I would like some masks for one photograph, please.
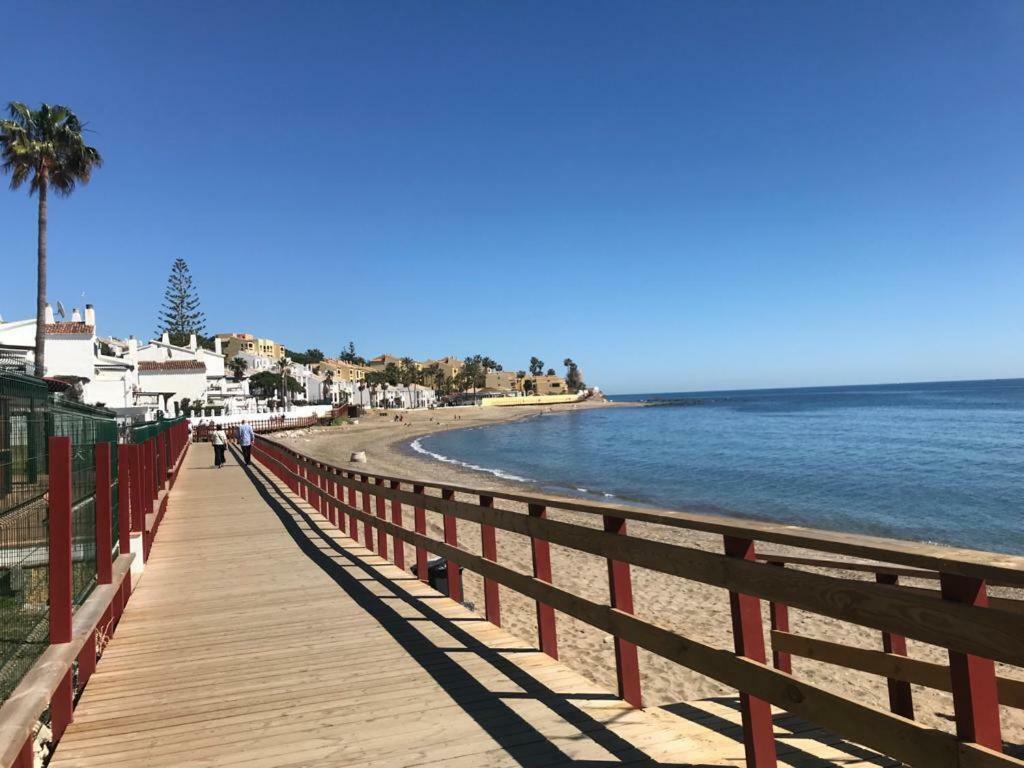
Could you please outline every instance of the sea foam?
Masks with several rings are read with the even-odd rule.
[[[485,467],[445,456],[431,451],[425,448],[421,443],[419,437],[410,443],[410,448],[419,453],[425,455],[442,462],[462,467],[471,470],[490,474],[501,479],[524,483],[531,482],[529,478],[519,476],[494,468]]]

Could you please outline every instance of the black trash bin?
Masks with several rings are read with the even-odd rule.
[[[446,596],[449,596],[448,573],[448,563],[445,557],[433,557],[428,560],[427,566],[428,580],[429,586]],[[415,565],[410,568],[410,572],[416,575],[418,570]],[[461,573],[463,569],[459,565],[459,572]]]

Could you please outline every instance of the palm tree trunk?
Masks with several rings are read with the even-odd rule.
[[[43,377],[45,373],[45,318],[47,266],[47,208],[48,174],[44,164],[40,172],[40,184],[38,192],[38,230],[37,253],[37,304],[34,372],[36,377]]]

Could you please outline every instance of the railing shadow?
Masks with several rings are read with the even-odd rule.
[[[832,768],[845,762],[889,768],[901,766],[900,762],[834,736],[826,738],[827,732],[789,713],[783,712],[772,715],[773,723],[776,727],[789,732],[795,737],[810,739],[832,747],[847,754],[849,758],[840,762],[815,755],[796,746],[784,736],[776,741],[780,758],[795,768]],[[660,706],[663,710],[688,721],[700,724],[739,743],[743,744],[743,730],[740,724],[687,702],[679,702]],[[739,712],[740,708],[738,697],[715,697],[712,701]]]
[[[610,694],[563,694],[553,691],[503,655],[510,650],[490,648],[465,631],[459,623],[444,617],[427,602],[409,595],[331,538],[308,511],[288,496],[281,481],[255,462],[248,467],[238,462],[301,552],[331,578],[358,606],[368,613],[507,754],[524,766],[573,766],[577,768],[609,768],[614,765],[644,765],[682,768],[721,768],[708,764],[658,762],[601,723],[572,704],[572,699],[618,699]],[[617,759],[613,760],[575,759],[564,753],[530,722],[506,703],[505,699],[532,698],[581,732],[577,738],[591,740]],[[416,626],[426,619],[452,639],[489,664],[522,690],[511,695],[491,691],[447,654],[453,649],[432,642]],[[419,616],[412,618],[402,616],[396,608],[396,602],[415,609]],[[391,594],[383,598],[368,589],[369,580],[386,588]],[[356,578],[349,570],[350,565],[362,575]],[[240,459],[232,446],[235,459]]]

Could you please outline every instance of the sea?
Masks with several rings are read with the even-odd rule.
[[[411,449],[439,460],[548,491],[608,501],[733,515],[833,530],[952,545],[1024,555],[1024,379],[812,388],[618,395],[609,399],[644,404],[639,408],[614,408],[548,413],[520,421],[439,433],[413,441]]]

